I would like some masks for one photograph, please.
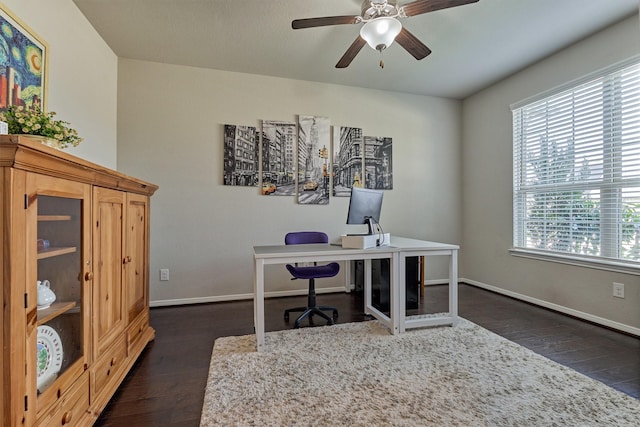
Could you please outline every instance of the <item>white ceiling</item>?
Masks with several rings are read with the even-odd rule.
[[[403,19],[402,24],[434,52],[418,62],[396,43],[384,51],[385,69],[378,68],[379,54],[366,45],[347,69],[338,69],[334,66],[359,33],[360,24],[291,30],[292,19],[345,15],[359,15],[361,0],[72,0],[119,57],[149,61],[345,85],[462,99],[495,82],[587,36],[638,12],[638,0],[481,0],[475,3]]]

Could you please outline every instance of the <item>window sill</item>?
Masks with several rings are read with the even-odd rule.
[[[513,256],[558,263],[588,268],[610,271],[620,273],[636,275],[640,275],[640,264],[633,262],[625,262],[595,257],[583,257],[573,256],[569,254],[562,254],[519,248],[512,248],[508,251]]]

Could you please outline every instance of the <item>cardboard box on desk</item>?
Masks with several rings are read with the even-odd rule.
[[[343,248],[363,249],[372,248],[378,246],[390,246],[390,233],[386,233],[384,234],[362,235],[345,235],[341,236]]]

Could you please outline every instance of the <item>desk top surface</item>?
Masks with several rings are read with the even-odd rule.
[[[391,245],[403,251],[412,250],[458,250],[460,246],[453,244],[443,243],[439,242],[427,241],[410,238],[395,236],[391,236]]]
[[[286,256],[287,254],[299,256],[309,255],[310,256],[322,254],[323,255],[343,255],[346,253],[350,253],[354,254],[376,252],[381,253],[391,253],[403,251],[427,251],[450,250],[459,250],[458,245],[427,241],[395,236],[391,236],[391,240],[390,245],[364,249],[360,249],[344,248],[340,246],[331,244],[313,244],[291,245],[276,245],[254,246],[254,257],[259,258],[265,258],[275,256]]]

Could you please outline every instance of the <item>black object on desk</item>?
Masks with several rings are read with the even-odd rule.
[[[381,312],[388,313],[390,310],[390,261],[387,259],[376,259],[371,260],[372,270],[372,305]],[[419,257],[406,257],[406,303],[405,307],[407,310],[414,309],[418,309],[419,305],[420,285],[420,270]],[[363,292],[364,286],[364,260],[354,261],[355,283],[355,292]]]

